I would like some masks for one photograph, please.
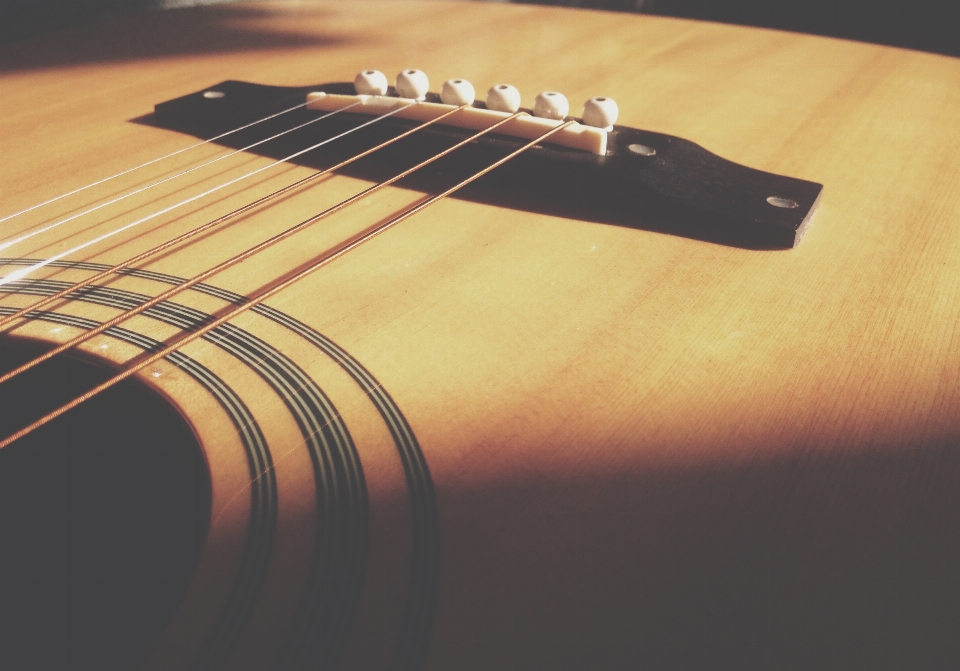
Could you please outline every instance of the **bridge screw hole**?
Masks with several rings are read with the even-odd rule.
[[[628,149],[632,152],[644,156],[652,156],[656,155],[656,151],[654,148],[641,144],[629,144]]]
[[[765,199],[772,206],[784,209],[794,209],[799,207],[799,203],[791,199],[774,196],[771,196]]]

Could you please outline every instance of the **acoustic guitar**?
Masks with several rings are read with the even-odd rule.
[[[500,4],[277,2],[177,10],[88,26],[5,46],[0,53],[0,417],[0,666],[12,669],[366,669],[957,668],[960,650],[960,62],[951,58],[840,40],[645,16]]]

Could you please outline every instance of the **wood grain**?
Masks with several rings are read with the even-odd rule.
[[[662,18],[499,4],[279,2],[176,11],[65,31],[0,49],[0,215],[21,208],[191,142],[187,137],[130,122],[161,102],[228,78],[280,85],[343,81],[361,69],[423,68],[434,84],[462,76],[482,91],[500,81],[517,85],[527,106],[541,90],[561,90],[573,104],[599,94],[618,100],[622,124],[682,136],[740,164],[824,183],[820,212],[801,244],[790,251],[757,251],[461,201],[443,201],[269,302],[338,342],[372,372],[401,408],[423,449],[437,490],[442,537],[440,597],[428,664],[431,669],[769,666],[781,668],[948,667],[958,659],[960,507],[960,60],[820,37]],[[397,632],[409,544],[403,471],[378,416],[341,370],[277,326],[246,315],[236,322],[287,354],[326,389],[347,421],[361,456],[371,504],[371,558],[361,612],[344,668],[381,668]],[[143,267],[186,278],[359,190],[364,182],[340,175]],[[205,344],[184,350],[217,370],[249,398],[280,460],[281,520],[292,529],[309,527],[314,495],[296,426],[257,377]],[[421,194],[390,190],[216,278],[215,285],[249,295],[354,232],[417,200]],[[309,173],[292,166],[119,239],[79,254],[74,260],[110,264]],[[214,501],[230,501],[246,484],[207,394],[173,371],[154,381],[196,428],[214,472]],[[275,604],[265,603],[230,668],[268,668],[291,601],[305,558],[291,530],[270,571]],[[248,156],[175,191],[131,199],[100,217],[9,251],[40,259],[121,221],[268,162]],[[150,669],[188,657],[195,618],[183,612]],[[46,210],[0,224],[4,239],[54,216]],[[87,350],[120,364],[134,353],[93,340]],[[210,296],[186,293],[177,301],[214,313],[225,305]],[[164,286],[122,277],[109,285],[155,295]],[[114,310],[70,303],[62,310],[103,320]],[[53,340],[48,327],[33,321],[10,333]],[[168,339],[174,332],[137,317],[136,328]],[[47,268],[42,276],[77,281],[83,272]],[[3,295],[0,305],[26,305],[26,297]],[[193,599],[213,598],[197,583]]]

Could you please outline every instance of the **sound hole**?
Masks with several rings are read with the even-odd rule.
[[[142,383],[130,379],[88,401],[0,452],[0,629],[3,663],[12,669],[134,669],[149,655],[180,602],[197,563],[208,524],[211,492],[207,469],[199,446],[189,426],[169,403]],[[62,355],[0,386],[0,425],[3,437],[111,376],[112,369]],[[0,338],[0,370],[8,371],[45,350],[34,342]]]

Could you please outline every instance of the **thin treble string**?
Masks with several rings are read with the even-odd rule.
[[[414,102],[395,109],[349,130],[303,149],[267,165],[233,179],[139,219],[124,225],[75,247],[59,253],[30,266],[15,271],[4,277],[0,278],[0,286],[19,280],[39,269],[77,252],[162,215],[191,203],[278,165],[289,161],[301,155],[399,112],[418,103]],[[338,110],[322,118],[350,108],[358,102]]]
[[[490,132],[521,114],[518,112],[501,120],[471,137],[398,174],[387,180],[374,185],[287,229],[181,283],[176,285],[138,305],[111,318],[63,343],[0,377],[1,384],[62,352],[86,341],[113,326],[133,316],[137,315],[224,270],[303,230],[309,226],[357,201],[378,191],[419,169],[439,159],[476,138]],[[462,104],[456,111],[467,106]]]
[[[62,199],[130,173],[185,152],[215,141],[305,106],[311,101],[307,101],[297,105],[213,137],[183,148],[104,178],[19,211],[0,218],[0,223],[24,214]]]
[[[122,371],[113,377],[13,434],[0,442],[0,450],[36,429],[173,352],[259,304],[324,266],[441,199],[467,185],[573,123],[573,121],[567,121],[551,129],[493,164],[469,177],[447,190],[403,212],[399,215],[342,244],[336,248],[322,255],[313,263],[295,274],[254,296],[246,302],[196,330],[187,332],[170,344]],[[499,122],[441,153],[444,155],[486,133],[504,122]],[[305,225],[343,207],[337,205],[305,221]],[[406,174],[436,160],[439,155],[408,170]],[[507,121],[523,113],[518,112],[503,121]],[[347,201],[355,201],[355,196]]]
[[[461,105],[398,135],[385,142],[349,158],[331,167],[310,175],[187,232],[113,266],[84,279],[56,293],[45,297],[0,319],[1,327],[49,303],[64,297],[109,275],[113,274],[198,235],[210,229],[325,175],[340,169],[378,150],[403,139],[414,133],[464,109],[468,105]]]
[[[278,234],[267,240],[227,260],[180,284],[175,285],[166,291],[131,309],[119,314],[89,330],[85,331],[47,352],[0,376],[0,384],[67,350],[92,338],[113,326],[199,283],[213,275],[292,235],[327,215],[324,213]],[[340,168],[401,139],[423,128],[463,109],[469,105],[461,105],[390,140],[366,151],[324,171],[310,176],[261,200],[273,197],[283,191],[323,174]],[[388,181],[365,190],[364,194],[383,187],[410,173],[411,169]],[[72,293],[81,287],[75,285],[60,293]],[[24,312],[34,309],[32,305],[19,312]],[[337,206],[343,207],[349,202],[345,201]],[[239,210],[225,216],[234,216]],[[440,154],[429,161],[438,160]]]
[[[0,251],[38,235],[46,232],[91,213],[114,204],[168,182],[233,156],[322,120],[362,103],[357,102],[316,118],[309,121],[208,161],[129,192],[48,225],[35,230],[16,238],[0,244]]]

